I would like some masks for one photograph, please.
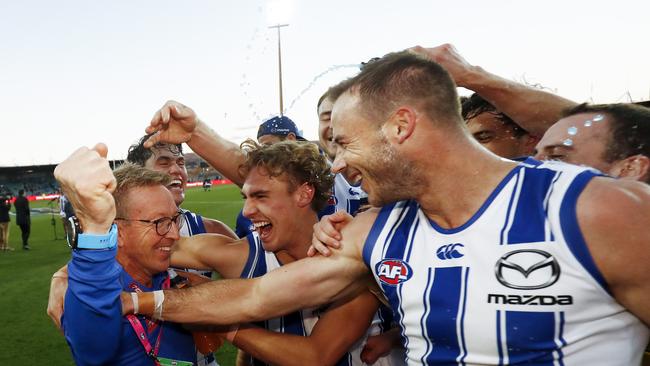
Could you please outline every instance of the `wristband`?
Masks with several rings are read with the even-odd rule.
[[[151,318],[159,320],[163,320],[162,315],[164,298],[164,294],[163,290],[158,290],[153,292],[154,300],[154,311]]]
[[[139,312],[139,307],[138,294],[135,292],[131,292],[131,296],[133,304],[133,312],[134,314],[138,314]]]
[[[78,249],[107,249],[114,248],[117,243],[117,226],[113,223],[108,233],[104,234],[96,234],[80,233],[78,236],[78,241],[76,247]]]

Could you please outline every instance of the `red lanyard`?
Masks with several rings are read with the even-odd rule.
[[[162,324],[160,324],[160,328],[155,345],[155,347],[152,347],[148,339],[148,335],[146,334],[153,332],[160,322],[148,319],[147,320],[147,331],[143,328],[141,323],[135,315],[129,314],[127,318],[136,334],[147,355],[153,359],[156,366],[160,366],[157,356],[159,350],[162,332],[163,331]],[[170,286],[170,279],[168,275],[162,285],[162,289],[168,289]],[[128,286],[135,292],[141,293],[143,291],[134,283],[132,283]]]

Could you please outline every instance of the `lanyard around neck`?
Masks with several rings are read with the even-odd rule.
[[[161,322],[151,320],[147,318],[147,332],[143,327],[139,319],[134,314],[128,314],[127,318],[136,334],[146,353],[150,357],[154,360],[156,366],[161,365],[157,358],[163,329]],[[154,331],[157,326],[161,326],[154,346],[152,347],[147,334]],[[128,286],[135,292],[143,292],[137,284],[134,282]],[[170,279],[168,275],[162,285],[162,289],[168,289],[170,286]]]

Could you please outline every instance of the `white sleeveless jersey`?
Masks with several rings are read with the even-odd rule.
[[[475,365],[533,364],[538,365],[639,365],[643,350],[648,342],[648,327],[616,302],[591,257],[577,223],[576,204],[579,194],[596,172],[584,168],[556,162],[541,163],[529,158],[506,176],[482,206],[468,222],[458,228],[444,229],[429,220],[415,201],[402,201],[382,208],[365,243],[363,257],[389,301],[401,326],[408,364]]]
[[[362,204],[367,203],[367,194],[360,187],[351,185],[341,173],[335,174],[332,199],[334,199],[333,205],[336,211],[345,211],[352,215],[356,214]],[[350,365],[363,365],[360,358],[361,353],[366,343],[367,337],[383,333],[392,327],[394,318],[391,310],[380,304],[380,308],[373,318],[371,325],[366,334],[353,346],[348,355]],[[404,356],[403,350],[395,348],[389,354],[378,359],[373,365],[378,366],[384,366],[399,365],[403,364]],[[334,211],[326,213],[331,215]]]
[[[183,224],[179,231],[179,235],[182,237],[189,237],[193,235],[205,233],[206,231],[201,215],[192,212],[181,208],[183,215]],[[212,354],[206,356],[197,351],[197,366],[219,366]],[[207,271],[184,268],[183,270],[203,275],[207,277],[211,277],[212,273],[211,271]]]
[[[183,214],[183,224],[179,231],[179,236],[184,237],[189,237],[194,235],[206,233],[206,230],[201,215],[188,210],[180,209]],[[198,270],[186,268],[181,270],[199,274],[208,277],[212,277],[212,271]]]
[[[353,215],[357,212],[363,200],[367,198],[367,194],[359,187],[350,185],[342,174],[335,174],[335,177],[333,191],[333,195],[336,201],[336,211],[345,211]]]
[[[303,336],[309,336],[320,316],[328,308],[324,307],[323,309],[306,309],[298,311],[276,318],[261,322],[255,323],[259,326],[272,331]],[[278,260],[274,253],[265,251],[263,247],[262,242],[256,231],[247,236],[249,247],[249,256],[241,275],[240,278],[252,278],[261,276],[282,266]],[[363,348],[367,335],[357,342],[336,364],[338,366],[360,366],[364,365],[360,359],[360,353]],[[391,352],[390,354],[379,359],[374,365],[381,366],[390,366],[403,364],[403,354],[399,352]],[[380,323],[373,324],[369,331],[370,334],[377,334],[382,330]],[[260,360],[253,359],[253,366],[266,365]],[[380,317],[376,319],[382,320],[386,318]],[[381,315],[385,317],[386,313]]]

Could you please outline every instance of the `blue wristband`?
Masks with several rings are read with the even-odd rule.
[[[104,234],[92,234],[82,233],[78,235],[77,249],[109,249],[115,247],[117,243],[117,225],[113,223],[108,233]]]

